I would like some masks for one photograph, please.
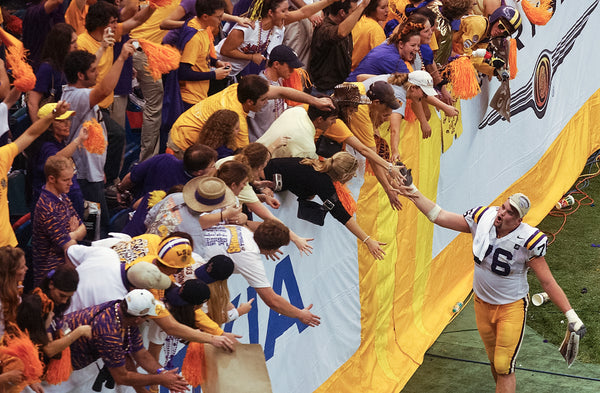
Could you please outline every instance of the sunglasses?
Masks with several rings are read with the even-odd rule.
[[[499,30],[503,32],[503,36],[505,36],[505,37],[510,35],[510,31],[509,30],[504,24],[502,21],[503,20],[498,20],[498,25],[497,25]]]

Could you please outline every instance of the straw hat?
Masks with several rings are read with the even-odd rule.
[[[183,188],[183,197],[186,204],[189,208],[197,212],[208,212],[220,208],[236,204],[236,198],[233,193],[221,179],[214,177],[197,177],[189,181]]]

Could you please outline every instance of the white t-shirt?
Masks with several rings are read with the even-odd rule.
[[[286,146],[289,151],[288,157],[300,157],[317,158],[315,142],[314,141],[316,130],[306,111],[302,106],[298,106],[286,110],[276,119],[263,136],[256,141],[266,146],[268,146],[280,137],[285,136],[290,137]]]
[[[285,27],[274,26],[269,30],[262,30],[260,21],[255,21],[253,27],[243,27],[236,24],[232,29],[242,31],[244,38],[243,42],[237,49],[246,54],[260,53],[267,52],[266,58],[274,47],[282,44],[284,35]],[[231,75],[236,75],[250,63],[250,60],[229,58],[220,54],[221,48],[226,38],[223,38],[216,47],[217,57],[219,60],[231,63]]]
[[[8,109],[6,104],[2,102],[0,102],[0,137],[9,130],[9,124]]]
[[[499,305],[512,303],[526,296],[529,290],[527,279],[528,261],[534,258],[544,256],[547,248],[547,236],[538,229],[522,222],[517,228],[502,238],[497,238],[496,229],[493,225],[489,231],[489,245],[483,260],[479,261],[475,258],[473,289],[477,296],[487,303]],[[466,221],[469,226],[474,238],[477,231],[484,228],[477,226],[484,215],[496,215],[499,207],[478,207],[467,211],[464,215]]]
[[[245,227],[233,225],[226,225],[224,226],[215,226],[204,230],[204,236],[206,244],[205,253],[206,261],[216,255],[227,255],[234,261],[234,274],[241,274],[252,288],[267,288],[272,286],[267,278],[263,262],[258,245],[254,241],[252,232]]]
[[[78,287],[73,296],[71,304],[66,313],[80,310],[84,308],[110,301],[124,298],[128,292],[122,280],[121,273],[121,264],[118,253],[110,248],[102,247],[91,247],[79,245],[74,245],[68,248],[67,254],[70,260],[74,264],[79,275],[79,282]]]

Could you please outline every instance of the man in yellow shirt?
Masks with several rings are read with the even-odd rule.
[[[198,103],[182,114],[174,124],[169,135],[167,147],[176,157],[181,158],[185,150],[196,142],[201,131],[208,118],[216,111],[222,109],[229,109],[239,114],[240,128],[235,141],[237,145],[230,148],[241,148],[249,144],[248,133],[248,127],[246,118],[250,112],[259,112],[269,99],[285,98],[315,106],[321,109],[333,108],[333,104],[330,98],[326,97],[318,98],[292,88],[277,86],[270,86],[267,80],[257,75],[247,75],[238,84],[234,84]]]
[[[213,39],[212,31],[218,31],[219,27],[226,5],[223,0],[197,0],[195,8],[197,16],[190,20],[187,26],[197,31],[190,40],[186,43],[182,53],[178,73],[180,83],[181,97],[186,110],[203,99],[207,98],[210,80],[214,79],[219,80],[223,79],[230,73],[230,66],[226,63],[216,60]],[[213,64],[220,68],[211,70]]]

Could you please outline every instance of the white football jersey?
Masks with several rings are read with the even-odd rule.
[[[547,248],[547,236],[540,230],[522,222],[517,228],[502,238],[497,238],[495,225],[489,229],[489,245],[481,262],[474,256],[475,262],[473,288],[478,297],[490,304],[507,304],[518,300],[526,296],[529,290],[527,279],[528,261],[534,258],[544,256]],[[464,216],[474,238],[477,230],[486,230],[478,225],[483,215],[491,215],[495,217],[499,207],[477,207],[466,212]]]

